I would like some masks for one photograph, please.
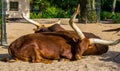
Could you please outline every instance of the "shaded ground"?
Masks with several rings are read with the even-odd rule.
[[[120,44],[118,44],[114,46],[110,46],[110,48],[108,52],[102,55],[98,56],[84,56],[83,59],[71,62],[61,62],[55,61],[51,64],[35,63],[31,63],[19,61],[17,62],[11,63],[1,62],[0,60],[0,71],[120,71]],[[86,32],[90,32],[95,34],[99,36],[103,39],[109,40],[113,40],[120,39],[120,36],[117,34],[120,34],[120,32],[115,34],[115,32],[102,32],[102,30],[110,29],[112,28],[116,28],[120,27],[120,24],[93,24],[83,24],[77,23],[77,24],[82,31]],[[17,38],[21,36],[26,34],[33,33],[33,28],[37,28],[33,25],[28,23],[7,23],[7,30],[8,40],[8,44],[9,44]],[[62,19],[62,25],[60,25],[66,29],[71,30],[72,30],[70,26],[68,24],[68,19]],[[56,21],[56,19],[52,19],[44,20],[46,19],[43,19],[39,20],[35,20],[38,21],[41,23],[49,25],[51,25],[47,23],[51,23],[55,21]],[[1,58],[5,56],[9,56],[7,50],[8,49],[0,48],[0,58]],[[2,45],[1,47],[3,47]]]

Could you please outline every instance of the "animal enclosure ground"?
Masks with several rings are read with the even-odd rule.
[[[52,64],[35,63],[31,63],[19,61],[18,62],[10,63],[0,61],[0,71],[97,71],[120,71],[120,44],[118,44],[114,46],[110,46],[110,48],[108,52],[102,55],[98,56],[82,56],[84,57],[80,60],[75,61],[71,62],[59,62],[55,60]],[[102,30],[110,29],[112,28],[116,28],[120,27],[120,24],[93,24],[83,24],[77,23],[77,24],[82,31],[86,32],[90,32],[95,34],[99,36],[103,39],[109,40],[113,40],[120,39],[120,32],[117,33],[113,32],[102,32]],[[8,45],[17,38],[21,36],[26,34],[33,33],[33,28],[37,28],[33,25],[28,23],[7,23],[7,29]],[[61,26],[68,30],[72,30],[70,26],[68,24],[68,19],[62,19],[62,23]],[[51,23],[57,20],[57,19],[43,19],[39,20],[35,20],[37,21],[44,24],[51,25],[47,23]],[[0,51],[0,58],[7,56],[9,56],[8,53],[7,49],[1,48],[4,46],[1,46]]]

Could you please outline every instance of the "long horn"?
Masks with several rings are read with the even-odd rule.
[[[30,19],[26,17],[24,13],[22,13],[22,17],[27,21],[31,23],[36,26],[38,27],[36,28],[40,28],[42,25],[41,24]]]
[[[84,39],[85,37],[81,30],[80,30],[76,24],[74,24],[74,21],[79,11],[80,5],[81,4],[79,4],[75,12],[71,18],[70,17],[69,23],[70,25],[78,35],[80,38],[80,39]]]
[[[26,17],[24,13],[22,13],[22,17],[27,21],[31,23],[36,26],[38,27],[36,28],[41,28],[42,26],[42,24],[39,23],[34,21],[35,20],[32,20]],[[61,19],[58,19],[58,21],[54,23],[53,23],[50,25],[44,25],[46,27],[50,27],[52,25],[56,24],[60,24],[61,23]]]
[[[119,43],[120,43],[120,39],[113,41],[102,40],[102,39],[90,38],[89,41],[90,39],[90,43],[94,43],[107,45],[115,45]]]

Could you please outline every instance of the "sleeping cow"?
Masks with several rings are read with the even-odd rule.
[[[120,40],[113,41],[109,41],[103,40],[96,38],[86,38],[86,37],[77,26],[74,22],[74,20],[76,16],[78,13],[79,5],[78,8],[71,18],[69,22],[70,25],[74,30],[77,35],[77,38],[75,37],[76,35],[72,35],[71,32],[67,31],[61,31],[49,32],[45,32],[30,34],[22,36],[11,43],[8,49],[9,54],[16,60],[20,60],[32,62],[39,62],[48,63],[55,59],[60,60],[58,59],[65,58],[71,60],[77,60],[81,59],[82,55],[95,54],[101,54],[98,52],[106,52],[108,49],[108,45],[114,45],[120,42]],[[104,51],[101,51],[102,50]]]
[[[70,35],[67,36],[71,36],[73,38],[79,39],[79,37],[75,31],[72,31],[66,30],[60,26],[60,22],[62,21],[58,20],[58,22],[51,24],[53,25],[49,25],[49,26],[44,24],[44,25],[41,24],[26,17],[24,13],[23,12],[22,16],[25,20],[31,23],[36,26],[37,26],[37,29],[35,29],[35,33],[47,32],[51,32],[62,31],[67,32],[65,31],[69,32]],[[96,48],[88,48],[83,55],[99,55],[104,53],[108,51],[109,47],[108,49],[108,45],[98,44],[96,44],[92,45]],[[100,37],[95,35],[96,34],[85,32],[81,32],[83,33],[85,37],[89,39],[90,38],[96,38],[100,39]],[[103,47],[105,48],[100,48]]]

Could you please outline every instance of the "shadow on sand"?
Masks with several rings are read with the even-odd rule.
[[[117,63],[120,63],[120,52],[112,51],[110,51],[105,54],[101,55],[102,58],[100,60],[109,62],[110,61]]]

